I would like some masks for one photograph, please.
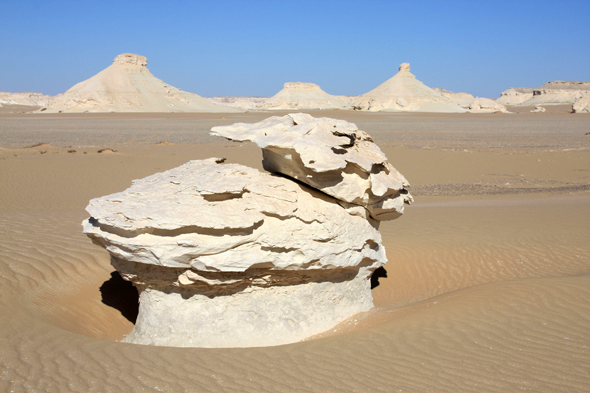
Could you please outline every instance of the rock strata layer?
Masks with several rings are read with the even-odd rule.
[[[263,166],[267,171],[283,174],[302,182],[331,196],[344,203],[358,207],[358,214],[364,215],[364,208],[372,218],[379,220],[389,220],[399,217],[404,212],[404,203],[412,203],[412,197],[408,192],[409,182],[388,162],[386,157],[368,134],[358,129],[356,125],[345,121],[327,118],[315,118],[307,114],[298,113],[279,117],[272,117],[255,124],[239,123],[229,126],[213,127],[211,133],[236,141],[252,141],[263,149]]]

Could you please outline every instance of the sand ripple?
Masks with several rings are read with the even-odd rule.
[[[133,327],[119,311],[103,303],[99,288],[112,277],[107,253],[81,236],[79,224],[85,214],[79,210],[0,212],[0,286],[1,327],[0,390],[21,392],[222,391],[232,392],[293,391],[351,392],[400,391],[587,391],[590,386],[590,267],[588,247],[588,199],[572,199],[554,210],[555,200],[529,206],[425,207],[412,209],[406,220],[382,228],[390,262],[386,266],[388,275],[374,291],[378,309],[352,318],[322,338],[280,347],[232,349],[193,349],[140,346],[115,342]]]

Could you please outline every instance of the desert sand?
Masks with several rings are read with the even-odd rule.
[[[272,347],[208,349],[145,346],[118,342],[131,331],[137,311],[137,294],[128,282],[122,280],[110,264],[107,251],[89,242],[80,224],[88,215],[84,210],[90,199],[124,190],[136,179],[179,166],[190,160],[218,157],[262,170],[262,153],[253,143],[239,143],[208,135],[211,127],[243,122],[253,123],[268,118],[268,113],[196,114],[0,114],[0,354],[0,391],[31,392],[209,391],[214,392],[507,392],[522,391],[581,392],[590,390],[590,157],[589,114],[572,115],[556,106],[543,113],[528,113],[532,107],[509,108],[514,114],[420,114],[410,113],[308,112],[313,115],[345,119],[372,135],[392,164],[409,180],[415,201],[398,220],[381,223],[380,228],[388,259],[372,292],[376,308],[352,317],[334,329],[299,343]]]

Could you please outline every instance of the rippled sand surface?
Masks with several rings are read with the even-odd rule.
[[[84,210],[89,199],[125,189],[131,180],[176,166],[189,160],[219,155],[260,169],[260,152],[250,145],[222,143],[192,144],[115,144],[90,147],[84,139],[75,147],[45,145],[0,151],[0,391],[31,392],[211,391],[282,392],[456,392],[487,391],[590,392],[590,192],[590,159],[585,139],[567,146],[498,149],[502,137],[489,135],[496,142],[481,151],[463,151],[464,140],[474,137],[468,128],[455,130],[462,136],[450,151],[433,142],[429,149],[404,148],[383,142],[387,155],[413,185],[416,201],[399,220],[380,224],[389,260],[373,293],[376,307],[345,322],[329,332],[300,343],[276,347],[229,349],[170,348],[117,343],[132,327],[134,308],[133,290],[115,275],[106,252],[82,236],[80,223],[87,215]],[[431,138],[416,125],[416,140]],[[371,133],[369,119],[362,128]]]

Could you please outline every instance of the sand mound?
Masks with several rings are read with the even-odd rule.
[[[583,96],[590,93],[590,82],[572,81],[550,81],[537,88],[511,88],[501,93],[501,96],[496,101],[504,105],[519,106],[554,105],[573,104]]]
[[[185,92],[167,84],[153,76],[146,66],[147,58],[143,56],[132,54],[121,54],[114,59],[113,64],[91,78],[77,84],[61,95],[57,96],[43,108],[47,113],[64,112],[238,112],[238,109],[217,105],[196,94]]]
[[[402,63],[397,74],[376,88],[360,96],[353,100],[353,109],[359,110],[393,112],[400,111],[423,112],[438,112],[461,113],[466,111],[449,98],[423,84],[414,75],[410,73],[410,67],[409,63]]]
[[[307,109],[351,109],[351,98],[344,96],[337,96],[331,95],[322,90],[319,85],[312,83],[290,82],[284,84],[284,88],[274,96],[257,105],[257,109],[272,110]]]

